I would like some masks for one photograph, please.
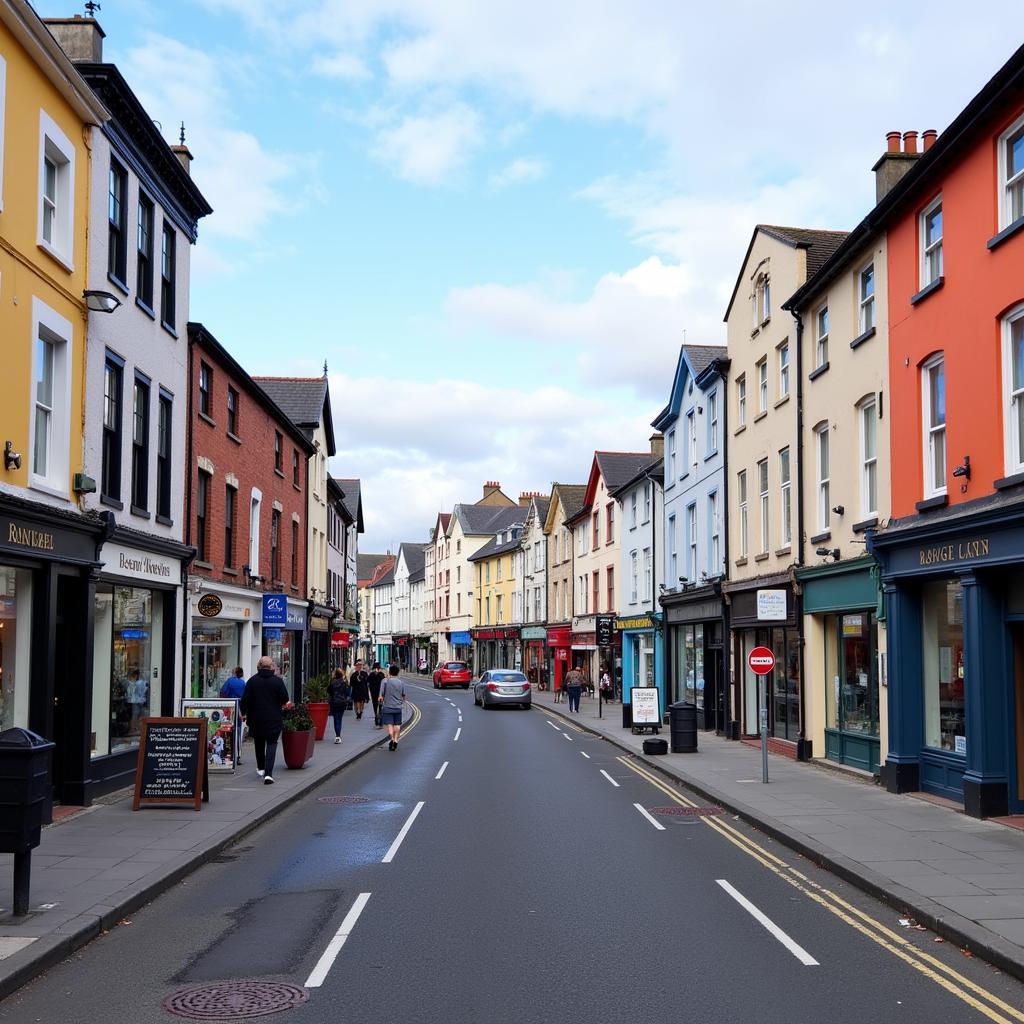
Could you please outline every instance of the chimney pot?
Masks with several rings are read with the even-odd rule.
[[[915,131],[908,131],[903,134],[904,147],[903,151],[908,154],[915,154],[918,152],[917,147],[917,141],[918,133]]]
[[[650,449],[651,457],[655,459],[664,457],[664,436],[659,431],[650,436]]]
[[[887,151],[891,153],[895,152],[898,153],[901,149],[901,133],[897,131],[891,131],[886,134],[887,146]]]
[[[94,18],[76,15],[71,18],[54,18],[42,19],[57,42],[72,62],[88,62],[101,63],[103,59],[103,40],[105,33]]]
[[[925,130],[922,134],[922,151],[925,152],[929,150],[936,140],[937,136],[937,131],[933,129]]]

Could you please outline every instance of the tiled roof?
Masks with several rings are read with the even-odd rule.
[[[727,346],[709,345],[684,345],[683,349],[695,376],[699,377],[702,372],[717,359],[727,359]]]
[[[411,579],[413,575],[417,571],[423,571],[425,564],[425,554],[424,547],[422,542],[417,543],[407,542],[400,545],[400,555],[404,555],[405,563]]]
[[[632,477],[621,484],[614,491],[610,491],[613,497],[617,498],[623,495],[626,490],[637,483],[646,475],[659,481],[663,474],[664,458],[658,457],[645,466]]]
[[[779,240],[807,250],[806,266],[806,276],[809,278],[816,273],[837,248],[841,245],[849,233],[845,231],[799,228],[760,224],[759,230]]]
[[[580,512],[583,507],[587,488],[586,484],[573,485],[563,484],[555,484],[553,490],[557,488],[560,502],[563,510],[563,515],[566,520],[570,519]]]
[[[376,588],[377,587],[393,584],[395,577],[395,566],[393,563],[380,577],[379,579],[374,580],[371,586]]]
[[[386,560],[389,556],[385,554],[357,553],[357,579],[360,580],[371,578],[376,567]]]
[[[472,562],[476,561],[480,561],[488,557],[505,553],[520,548],[522,536],[518,536],[513,539],[504,541],[499,543],[497,534],[489,540],[475,553],[469,556],[468,561]]]
[[[610,492],[614,491],[623,484],[632,479],[643,469],[647,467],[656,460],[649,452],[638,453],[603,452],[598,450],[595,455],[606,489]]]
[[[519,506],[489,506],[457,504],[453,512],[462,526],[463,532],[467,535],[478,535],[495,534],[514,525],[521,525],[525,520],[527,510]]]
[[[320,423],[327,390],[327,381],[325,377],[309,378],[260,377],[254,378],[273,400],[296,425],[312,429]]]

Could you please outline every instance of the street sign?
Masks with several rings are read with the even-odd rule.
[[[752,649],[748,656],[748,665],[755,674],[760,676],[769,674],[775,667],[776,661],[774,654],[768,647],[759,646]]]

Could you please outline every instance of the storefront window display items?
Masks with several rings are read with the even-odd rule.
[[[28,571],[0,565],[0,730],[18,726],[25,727],[28,723],[28,674],[30,654],[32,601],[32,574]]]
[[[238,625],[234,623],[215,620],[207,620],[193,627],[192,638],[191,696],[196,699],[218,697],[223,684],[239,661]]]

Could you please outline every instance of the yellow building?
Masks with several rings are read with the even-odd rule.
[[[474,569],[473,627],[471,631],[474,645],[474,669],[478,673],[491,668],[519,668],[521,663],[520,628],[521,624],[522,524],[515,524],[499,532],[467,559]]]

